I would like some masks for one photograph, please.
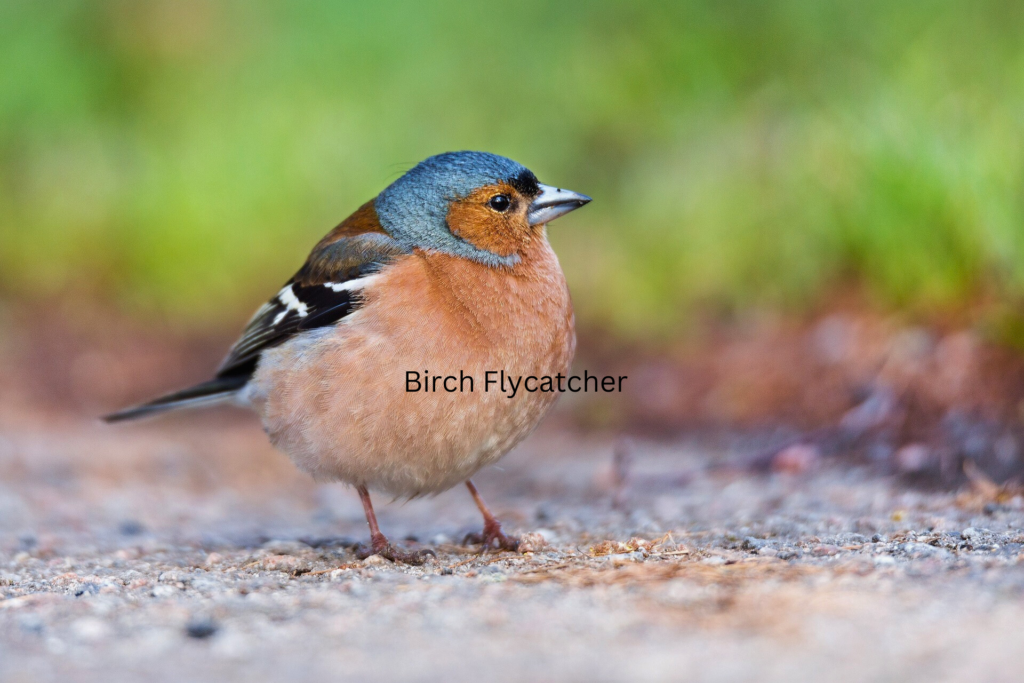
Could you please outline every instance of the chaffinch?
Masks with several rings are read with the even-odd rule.
[[[546,236],[546,223],[592,201],[587,196],[539,183],[532,171],[509,159],[480,151],[437,154],[421,162],[342,222],[316,245],[305,264],[252,318],[212,380],[105,417],[112,423],[170,410],[232,401],[254,409],[273,443],[318,481],[344,481],[358,490],[370,529],[371,546],[362,552],[413,563],[422,557],[395,549],[378,528],[368,489],[408,498],[442,492],[464,481],[484,517],[483,546],[515,549],[517,540],[505,535],[469,478],[481,468],[496,461],[534,430],[563,387],[549,380],[547,390],[507,391],[507,380],[567,376],[575,348],[574,316],[566,280]]]

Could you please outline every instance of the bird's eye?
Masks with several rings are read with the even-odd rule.
[[[509,197],[503,194],[498,194],[491,198],[488,203],[491,208],[498,212],[503,213],[508,209],[511,203]]]

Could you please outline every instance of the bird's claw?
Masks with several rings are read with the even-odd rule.
[[[486,525],[482,533],[478,533],[474,532],[467,535],[463,541],[463,545],[478,544],[482,545],[481,552],[485,552],[489,549],[494,548],[500,550],[505,550],[514,552],[518,550],[520,541],[517,537],[506,535],[502,530],[500,524],[496,524],[492,525]]]
[[[375,543],[370,546],[360,544],[356,550],[356,558],[362,560],[374,555],[378,555],[392,562],[418,566],[424,564],[427,557],[436,557],[435,551],[428,548],[415,551],[401,551],[386,541],[382,544]]]

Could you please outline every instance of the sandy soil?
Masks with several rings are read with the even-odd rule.
[[[367,534],[355,493],[337,485],[315,485],[269,447],[254,420],[230,414],[179,418],[116,429],[57,414],[21,414],[9,407],[0,430],[0,680],[294,680],[305,678],[396,680],[588,681],[1017,680],[1024,635],[1024,502],[1011,490],[983,486],[958,494],[911,490],[868,470],[821,460],[769,475],[717,464],[742,460],[758,439],[634,442],[613,468],[614,441],[580,436],[554,421],[476,482],[511,531],[531,534],[532,553],[483,553],[459,543],[480,521],[465,490],[403,504],[377,501],[383,530],[410,548],[433,547],[438,557],[419,567],[395,565],[376,557],[357,561],[352,544]]]

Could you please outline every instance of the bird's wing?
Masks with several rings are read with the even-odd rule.
[[[365,204],[328,234],[313,250],[304,266],[274,297],[257,311],[221,365],[215,377],[208,381],[105,416],[104,420],[114,422],[134,419],[184,407],[207,405],[230,399],[249,382],[263,351],[278,345],[302,331],[337,323],[360,304],[360,292],[376,274],[400,256],[409,253],[383,230],[372,201]]]
[[[274,297],[258,309],[218,369],[217,378],[252,374],[262,351],[280,344],[302,331],[333,324],[352,312],[358,304],[360,290],[382,269],[398,257],[409,252],[384,232],[339,235],[335,231],[318,244],[303,267]]]

